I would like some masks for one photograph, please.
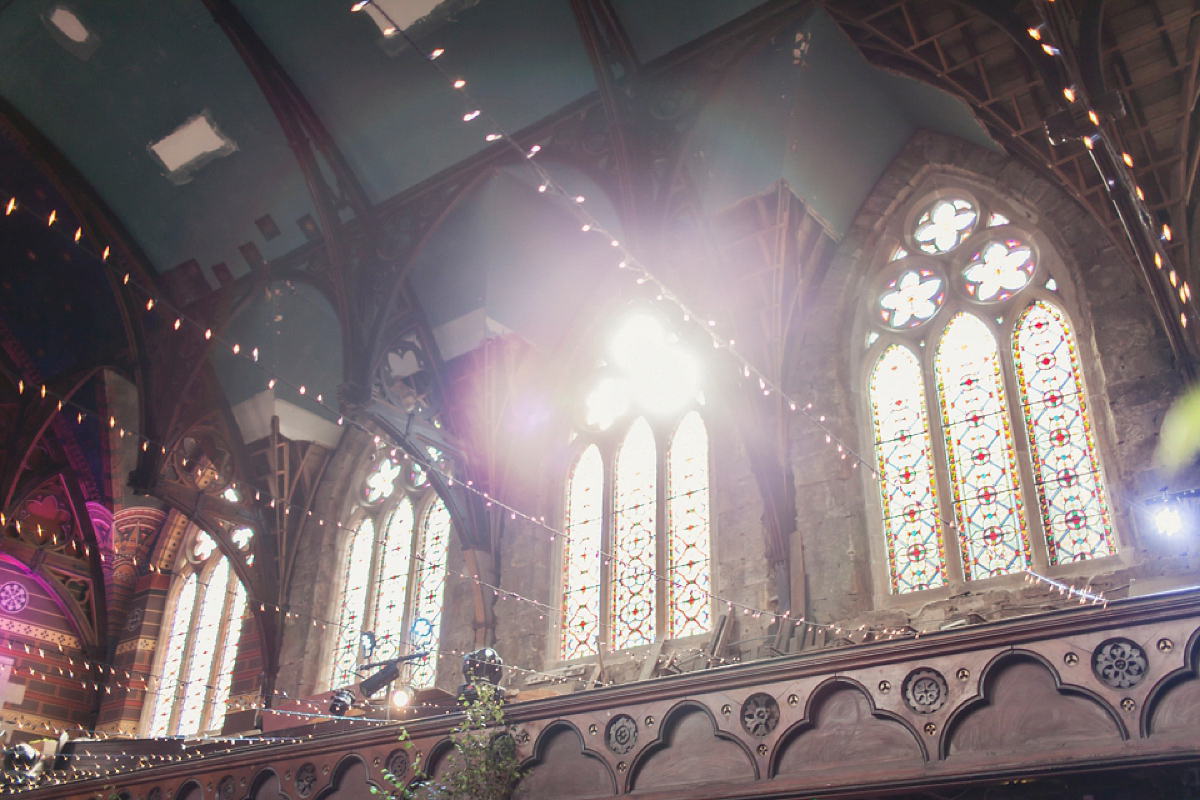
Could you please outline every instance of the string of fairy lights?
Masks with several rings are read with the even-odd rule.
[[[464,100],[467,109],[462,118],[465,125],[479,120],[489,127],[483,138],[489,143],[500,143],[514,150],[536,173],[539,180],[537,192],[566,202],[561,204],[574,215],[583,234],[605,237],[619,257],[617,267],[631,275],[638,286],[648,286],[658,301],[664,301],[676,307],[684,323],[690,323],[705,334],[714,348],[725,353],[736,361],[743,379],[756,383],[763,396],[778,395],[791,411],[805,418],[824,434],[826,444],[834,446],[841,460],[850,460],[852,470],[862,465],[875,480],[884,482],[884,477],[872,462],[863,456],[827,423],[827,416],[814,408],[813,403],[798,401],[738,351],[734,340],[721,335],[715,320],[696,311],[657,277],[613,234],[592,214],[584,196],[568,192],[535,158],[542,147],[537,143],[526,147],[517,142],[469,92],[464,79],[451,75],[439,61],[445,49],[422,50],[373,0],[355,2],[354,12],[372,5]],[[305,384],[297,383],[277,374],[259,361],[259,348],[226,341],[202,322],[194,320],[123,271],[113,262],[111,246],[89,250],[81,226],[72,235],[73,244],[87,252],[117,274],[122,283],[141,293],[145,298],[145,309],[149,314],[157,309],[175,332],[182,332],[185,324],[192,330],[201,331],[204,339],[226,347],[235,355],[252,362],[269,375],[267,383],[269,390],[281,383],[338,418],[338,425],[348,421],[325,402],[322,394],[310,395]],[[43,400],[56,400],[58,413],[70,408],[80,425],[85,417],[95,418],[123,437],[134,436],[144,451],[154,445],[167,454],[167,446],[123,425],[112,414],[107,418],[49,390],[45,384],[26,387],[23,379],[18,381],[18,393],[38,392]],[[437,473],[451,486],[457,485],[479,497],[489,507],[496,506],[515,520],[519,518],[533,524],[531,530],[541,530],[553,540],[571,541],[568,534],[545,522],[545,518],[526,513],[480,490],[469,481],[458,481],[431,459],[413,456],[426,469]],[[737,610],[757,618],[765,614],[772,618],[821,629],[839,635],[848,632],[840,626],[812,622],[800,617],[791,620],[788,613],[779,614],[692,587],[716,603],[724,604],[730,612]],[[1107,604],[1103,595],[1049,578],[1032,571],[1025,571],[1025,581],[1042,585],[1080,603]],[[530,598],[484,581],[477,576],[447,570],[447,574],[472,582],[482,589],[493,591],[497,598],[514,600],[530,604],[543,614],[557,614],[560,610],[534,598]],[[4,207],[6,217],[18,211],[27,212],[57,232],[63,232],[56,210],[43,219],[13,196]],[[84,669],[108,670],[111,678],[122,672],[128,681],[141,674],[147,681],[162,677],[94,660],[84,660]],[[310,620],[313,625],[332,626],[343,632],[339,623],[260,601],[253,601],[265,612],[268,608],[292,618]],[[289,715],[330,718],[315,708],[311,711],[279,710],[256,706],[239,705],[241,709],[265,710]],[[559,672],[545,672],[508,665],[509,670],[561,682],[569,680]],[[277,499],[269,499],[270,508],[282,503],[285,514],[298,513],[314,516],[312,511]],[[872,631],[886,637],[921,634],[905,628]],[[354,420],[348,423],[373,436],[376,445],[382,444],[382,438]],[[596,557],[621,563],[616,555],[596,547]],[[347,718],[362,723],[395,723],[395,719]],[[100,691],[100,682],[81,680],[81,684]],[[956,524],[939,516],[939,520],[951,531]],[[439,651],[439,655],[466,655],[455,650]],[[169,572],[146,562],[145,568],[158,572]],[[83,556],[90,556],[89,544],[82,543]],[[57,728],[56,732],[85,730],[81,728]],[[672,577],[655,574],[654,579],[670,581]],[[2,646],[12,649],[23,646],[4,642]],[[254,490],[255,501],[261,501],[260,491]],[[245,741],[262,742],[263,738],[251,737]],[[81,545],[72,539],[68,546],[77,548]],[[26,654],[33,654],[27,643],[23,647]],[[27,667],[20,667],[32,675],[37,671]],[[7,523],[0,512],[0,528]],[[317,517],[318,524],[325,525],[326,519]],[[302,741],[298,739],[279,739],[271,741]],[[338,528],[343,527],[342,521],[333,521]],[[33,647],[44,656],[44,648]],[[57,677],[41,672],[44,677]],[[66,671],[74,679],[74,671]],[[52,540],[57,545],[57,533]]]

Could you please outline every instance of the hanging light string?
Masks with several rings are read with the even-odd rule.
[[[474,108],[463,117],[466,122],[482,117],[497,130],[486,137],[488,141],[501,141],[518,152],[533,166],[542,182],[539,187],[540,192],[568,199],[566,206],[582,223],[581,227],[584,233],[594,232],[609,238],[613,247],[617,248],[623,257],[619,265],[622,269],[629,269],[638,276],[636,280],[640,286],[648,282],[658,291],[658,300],[666,299],[678,306],[685,322],[694,320],[699,328],[707,333],[715,349],[724,349],[741,363],[743,377],[757,380],[765,396],[777,391],[788,403],[793,412],[800,412],[825,433],[827,443],[835,444],[844,461],[848,456],[853,458],[852,467],[857,468],[859,462],[867,466],[869,472],[878,480],[883,480],[878,470],[825,424],[825,416],[814,411],[811,403],[805,404],[802,409],[797,401],[783,392],[782,388],[736,351],[733,340],[725,340],[714,330],[715,322],[711,320],[704,326],[701,316],[694,313],[683,301],[636,259],[634,255],[606,230],[585,206],[585,198],[580,195],[572,196],[544,169],[532,158],[541,148],[536,144],[528,152],[508,135],[494,118],[481,108]],[[551,539],[559,535],[566,541],[570,541],[569,537],[545,523],[543,518],[536,518],[492,498],[468,484],[459,483],[483,498],[488,507],[495,503],[508,512],[513,519],[519,516],[551,532]],[[307,396],[306,387],[284,379],[258,362],[258,347],[243,353],[239,345],[235,342],[231,347],[233,353],[253,362],[270,375],[269,388],[281,381],[302,396]],[[408,36],[401,31],[415,51],[420,52],[455,89],[462,92],[471,105],[475,105],[473,98],[465,90],[465,81],[453,78],[435,62],[443,51],[422,52]],[[746,613],[757,617],[764,613],[774,616],[773,612],[757,609],[747,605],[726,600],[704,590],[692,589],[704,593],[713,601],[725,603],[729,609],[740,608]],[[544,611],[558,612],[545,604],[489,584],[486,588],[491,588],[497,595],[530,602]],[[197,330],[203,328],[205,340],[214,338],[211,329],[181,314],[175,320],[174,329],[179,330],[184,319]],[[147,296],[146,311],[152,311],[156,305],[154,293],[134,282],[133,286]],[[806,624],[840,633],[841,627],[808,622],[802,618],[795,621],[795,625]],[[6,206],[6,214],[10,214],[16,209],[24,209],[13,197]],[[316,404],[333,413],[337,411],[324,404],[322,394],[316,394]],[[86,410],[73,403],[67,403],[79,411],[102,420],[101,415]],[[610,553],[597,550],[597,557],[611,559],[616,563],[622,563]],[[110,249],[107,247],[97,256],[102,263],[108,263]],[[75,231],[74,243],[82,248],[82,228]],[[56,212],[51,212],[46,224],[53,229],[57,219]],[[141,440],[144,451],[151,441],[146,437],[130,432]],[[938,516],[939,520],[950,530],[956,527],[953,523]],[[130,284],[130,273],[123,273],[122,283]],[[165,314],[170,304],[160,303],[160,313]],[[116,427],[115,417],[109,417],[110,428]],[[451,486],[454,478],[441,472]],[[294,509],[289,504],[285,504],[285,514]],[[48,393],[44,384],[41,389],[43,399]],[[217,337],[218,344],[230,344]],[[166,453],[165,445],[159,444],[162,453]],[[363,426],[355,424],[358,428],[370,434]],[[476,577],[460,576],[478,582]],[[345,419],[339,416],[338,423],[342,425]],[[65,405],[60,398],[59,411]],[[386,11],[375,7],[386,17]],[[1048,584],[1057,589],[1063,585]],[[669,579],[655,574],[656,579]],[[426,467],[442,472],[431,465]],[[24,391],[23,380],[19,391]],[[120,434],[124,435],[126,431],[123,427]],[[85,542],[84,547],[86,553],[88,546]]]
[[[503,502],[476,488],[471,481],[458,481],[461,487],[482,499],[487,507],[498,506],[510,515],[513,520],[519,517],[541,528],[550,534],[550,541],[559,536],[568,543],[571,539],[563,532],[546,523],[544,518],[525,513],[508,504]],[[724,347],[742,361],[742,370],[745,377],[757,376],[765,393],[769,394],[771,390],[779,391],[778,387],[771,383],[732,348],[732,341],[726,342],[713,332],[711,321],[709,326],[699,326],[713,339],[715,347]],[[287,380],[276,374],[258,361],[258,349],[254,348],[246,352],[235,342],[231,347],[232,353],[254,363],[271,377],[268,383],[269,388],[273,388],[276,382],[281,381],[302,395],[306,394],[305,386]],[[825,432],[827,443],[836,443],[843,460],[849,455],[854,457],[856,466],[858,462],[867,463],[863,458],[837,438],[825,424],[825,415],[816,415],[810,402],[804,409],[804,414]],[[744,614],[759,617],[763,614],[777,616],[774,612],[756,608],[750,605],[726,599],[705,590],[693,587],[691,591],[698,592],[706,596],[712,601],[725,604],[728,610],[740,609]],[[81,422],[84,415],[103,421],[103,415],[84,408],[71,401],[64,402],[60,397],[59,402],[60,412],[66,404],[77,412],[77,421]],[[427,470],[436,472],[444,478],[449,486],[453,486],[456,478],[441,469],[433,462],[420,457],[413,458]],[[839,634],[844,632],[841,626],[824,624],[811,622],[802,617],[793,621],[796,626],[805,624]],[[135,432],[120,428],[120,436],[128,434],[141,439],[143,451],[152,443],[156,444],[162,453],[166,453],[166,446]],[[297,511],[313,518],[313,512],[273,498],[269,502],[269,507],[274,508],[277,502],[283,505],[285,514]],[[558,186],[540,166],[531,160],[530,161],[544,178],[548,180],[547,187],[554,186],[557,194],[567,196],[565,190]],[[529,602],[545,610],[549,609],[545,604],[509,591],[494,589],[503,592],[504,596]],[[656,286],[665,292],[670,292],[642,266],[638,266],[644,276],[637,281],[641,283],[653,279]],[[595,555],[621,565],[626,564],[613,554],[597,548]],[[354,420],[350,420],[353,426],[368,435],[372,435],[377,445],[381,443],[382,438]],[[672,294],[664,294],[683,308],[685,321],[693,316],[677,297]],[[336,410],[324,405],[322,395],[317,394],[316,403],[333,414]],[[56,396],[43,384],[40,391],[43,398]],[[907,630],[893,631],[885,630],[880,632],[887,636],[903,635]],[[171,306],[165,301],[157,304],[161,313],[165,313]],[[116,416],[109,416],[108,423],[110,429],[115,429],[117,425]],[[9,204],[10,208],[24,208],[13,198]],[[147,309],[152,311],[156,305],[151,297],[147,302]],[[205,339],[212,339],[213,335],[210,329],[204,328]],[[106,262],[109,252],[107,248],[100,257],[102,262]],[[583,203],[575,202],[571,207],[578,212]],[[182,316],[176,319],[175,329],[180,330]],[[80,231],[76,231],[75,243],[80,246]],[[788,397],[790,407],[797,409],[797,403]],[[939,518],[949,528],[953,529],[952,522]],[[655,574],[657,580],[672,580],[668,577]],[[604,232],[597,224],[593,225],[589,224],[589,228]],[[19,381],[19,392],[24,393],[24,381]],[[686,589],[689,587],[671,581],[677,588]],[[189,324],[199,328],[201,324],[188,319]],[[878,472],[868,465],[872,475],[878,477]],[[256,500],[261,498],[261,493],[254,489]],[[129,283],[129,274],[125,273],[123,281]],[[633,255],[626,250],[624,254],[631,260]],[[49,224],[53,226],[55,219],[52,213]],[[338,423],[344,425],[345,419],[339,416]],[[319,518],[317,522],[323,526],[326,520]],[[135,284],[138,289],[149,294],[147,290]],[[336,521],[336,527],[343,527],[342,522]],[[276,610],[282,610],[280,606],[272,604]],[[216,336],[218,343],[225,344],[220,338]],[[0,513],[0,524],[3,524],[3,515]],[[238,489],[238,484],[234,481],[233,486]],[[84,547],[86,553],[88,547],[85,542]],[[474,577],[463,576],[474,581]],[[512,139],[505,140],[512,145]],[[629,265],[623,260],[622,266]],[[163,571],[152,566],[155,571]],[[786,612],[782,617],[790,616]],[[577,202],[582,198],[576,197]],[[331,623],[324,621],[326,625]]]

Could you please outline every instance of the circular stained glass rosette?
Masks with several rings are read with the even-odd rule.
[[[977,208],[968,200],[961,198],[938,199],[920,216],[913,231],[913,237],[921,251],[934,255],[946,253],[958,246],[971,234],[975,227],[979,216]]]
[[[402,466],[391,458],[383,458],[368,476],[364,483],[363,492],[363,501],[368,505],[376,505],[391,496],[395,489],[395,481],[402,471]]]
[[[1028,285],[1032,279],[1036,266],[1032,246],[1013,238],[989,242],[973,254],[967,266],[962,273],[967,294],[973,299],[983,302],[998,302],[1008,299]]]
[[[946,297],[946,282],[935,270],[928,268],[916,268],[903,271],[887,282],[881,291],[876,310],[883,325],[899,330],[915,328],[931,319],[941,307]]]

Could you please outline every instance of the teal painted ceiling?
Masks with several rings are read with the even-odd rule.
[[[316,213],[288,142],[254,78],[200,0],[0,0],[0,94],[57,147],[114,210],[160,273],[194,258],[215,287],[214,265],[224,263],[235,278],[249,270],[237,248],[251,241],[270,260],[306,243],[297,220]],[[838,230],[844,230],[878,177],[915,128],[926,127],[991,145],[966,106],[932,89],[869,67],[829,18],[817,11],[767,44],[728,80],[700,117],[687,164],[707,210],[717,211],[783,178]],[[233,0],[323,121],[374,203],[386,200],[485,148],[483,121],[463,123],[464,101],[412,49],[396,47],[367,15],[350,13],[350,0]],[[435,327],[477,312],[537,343],[550,347],[588,304],[604,263],[601,253],[579,242],[570,217],[535,194],[529,175],[511,170],[497,175],[457,209],[422,251],[413,273],[414,289]],[[473,94],[505,128],[516,131],[595,91],[594,77],[567,0],[452,0],[410,30],[424,48],[445,47],[441,67],[468,80]],[[323,339],[294,358],[267,344],[293,383],[322,386],[328,394],[340,378],[337,320],[325,302],[309,291],[286,288],[258,301],[235,326],[234,334],[271,341]],[[648,63],[761,6],[757,0],[611,0],[641,60]],[[168,175],[148,147],[204,111],[237,149],[195,169],[186,181]],[[89,53],[66,45],[46,19],[58,6],[67,7],[94,36]],[[215,363],[233,405],[261,390],[261,377],[219,357]],[[795,34],[812,34],[806,65],[792,63]],[[268,238],[255,222],[268,214],[279,229]]]

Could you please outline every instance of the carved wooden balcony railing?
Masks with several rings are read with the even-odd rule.
[[[1082,797],[1195,797],[1200,773],[1200,592],[1195,590],[1042,614],[978,627],[810,653],[509,705],[519,752],[530,768],[515,796],[522,798],[581,798],[633,793],[646,798],[782,798],[828,796]],[[446,735],[458,716],[444,713],[405,723],[415,745],[407,751],[398,740],[400,726],[342,720],[297,730],[295,743],[248,741],[170,747],[179,760],[95,779],[47,785],[21,794],[29,799],[119,797],[135,800],[368,799],[372,788],[389,789],[383,770],[410,777],[416,752],[437,776],[449,746]],[[163,743],[119,742],[126,759]]]

